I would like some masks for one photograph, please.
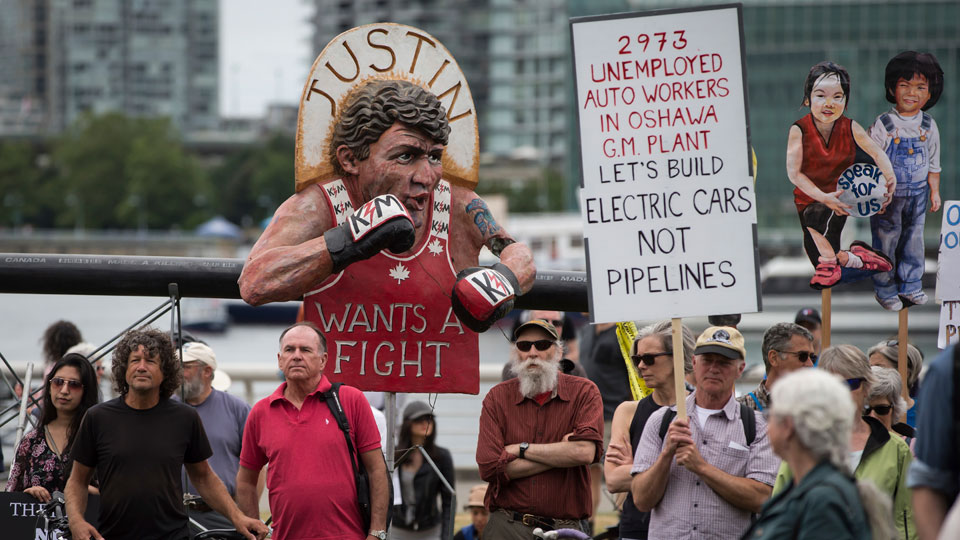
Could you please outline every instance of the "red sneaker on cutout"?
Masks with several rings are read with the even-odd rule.
[[[841,269],[836,258],[830,260],[820,257],[814,276],[809,283],[811,287],[818,290],[831,287],[839,281],[841,276]]]
[[[885,272],[892,270],[892,261],[883,253],[874,249],[862,241],[855,241],[851,243],[850,252],[860,257],[863,262],[863,270]]]

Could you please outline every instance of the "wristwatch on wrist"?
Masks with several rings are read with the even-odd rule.
[[[371,530],[368,532],[368,536],[372,536],[380,540],[386,540],[387,538],[387,534],[386,530]]]
[[[524,459],[525,452],[529,447],[529,443],[527,442],[521,442],[519,445],[519,453],[518,457],[522,459],[523,457]]]

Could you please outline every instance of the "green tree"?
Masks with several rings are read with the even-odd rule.
[[[32,224],[44,206],[42,185],[43,173],[36,165],[37,154],[35,148],[29,143],[20,141],[0,142],[0,227],[9,226],[17,227],[27,224]]]
[[[191,227],[207,216],[205,212],[196,210],[195,199],[209,195],[209,185],[205,172],[183,148],[179,136],[166,118],[131,118],[118,113],[110,113],[98,116],[85,115],[53,143],[53,159],[58,171],[59,191],[64,209],[58,216],[58,225],[94,228],[126,228],[141,227],[156,228]]]
[[[248,225],[255,224],[271,216],[278,206],[292,194],[294,189],[294,138],[280,134],[274,134],[258,144],[239,150],[227,157],[224,163],[212,172],[212,183],[216,193],[216,206],[221,214],[232,222]]]

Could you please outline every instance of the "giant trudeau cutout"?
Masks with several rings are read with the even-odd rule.
[[[531,288],[535,275],[528,247],[514,241],[496,221],[482,199],[471,191],[477,182],[478,152],[476,112],[467,82],[452,56],[437,39],[416,28],[390,23],[379,23],[351,29],[333,39],[314,62],[301,96],[296,147],[296,193],[283,203],[250,254],[239,281],[242,298],[254,305],[303,297],[303,315],[326,334],[328,359],[323,373],[333,381],[372,391],[400,392],[479,393],[479,356],[477,332],[509,311],[514,297]],[[485,246],[502,260],[492,268],[477,269],[479,251]],[[471,297],[469,279],[487,278],[490,285]]]
[[[758,311],[760,306],[756,237],[756,207],[750,158],[740,6],[732,5],[689,10],[675,10],[573,19],[571,24],[577,92],[582,170],[581,206],[590,280],[590,312],[593,323]]]

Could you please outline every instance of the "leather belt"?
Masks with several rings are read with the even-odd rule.
[[[560,519],[545,517],[527,513],[518,512],[502,508],[496,509],[505,514],[513,521],[520,522],[525,526],[546,528],[548,530],[557,528],[559,526],[569,525],[580,528],[580,521],[575,519]]]

